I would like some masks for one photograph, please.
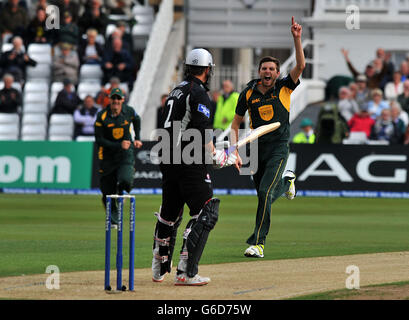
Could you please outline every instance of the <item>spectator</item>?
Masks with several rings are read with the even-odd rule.
[[[4,84],[4,88],[0,92],[0,113],[21,113],[20,107],[21,109],[22,102],[21,93],[16,89],[12,87],[14,78],[11,74],[5,74],[3,77]]]
[[[78,15],[80,10],[79,6],[75,1],[69,0],[58,0],[57,5],[59,9],[60,13],[60,21],[64,21],[64,14],[65,12],[69,12],[72,18],[72,23],[76,24],[78,21]]]
[[[110,83],[110,87],[106,89],[103,85],[101,89],[98,93],[96,99],[96,103],[102,107],[100,108],[105,108],[110,104],[110,100],[109,96],[112,89],[117,88],[119,88],[120,84],[120,79],[117,77],[112,77],[109,82]]]
[[[231,124],[235,115],[235,111],[237,103],[239,97],[239,93],[234,90],[234,86],[231,80],[224,80],[222,84],[222,93],[217,100],[217,104],[214,119],[213,125],[214,129],[226,130]]]
[[[164,109],[167,97],[168,97],[168,94],[162,94],[161,97],[161,105],[158,107],[157,108],[156,128],[159,128],[159,125],[164,122],[165,119],[163,119],[164,115]]]
[[[61,51],[57,56],[54,56],[53,66],[53,81],[61,82],[66,78],[70,79],[74,84],[78,84],[78,79],[79,61],[78,57],[77,52],[72,50],[72,45],[67,43],[63,43],[60,45]]]
[[[387,141],[391,144],[397,144],[399,140],[399,133],[394,125],[392,121],[390,109],[383,109],[379,118],[375,122],[374,127],[373,125],[370,138],[373,140],[383,141]]]
[[[348,136],[348,126],[344,119],[340,114],[336,105],[331,103],[328,103],[322,107],[318,115],[318,120],[315,131],[316,137],[315,143],[326,144],[338,144],[342,143],[343,139]]]
[[[378,71],[382,70],[383,66],[385,67],[385,73],[379,84],[379,88],[384,92],[385,86],[389,81],[392,81],[393,73],[395,69],[394,63],[390,61],[391,57],[391,53],[389,52],[386,53],[384,49],[379,47],[376,51],[376,59],[373,61],[375,65],[378,64],[380,65],[376,69],[380,70]]]
[[[400,71],[395,71],[393,74],[393,81],[389,82],[385,85],[384,93],[387,100],[393,100],[397,99],[397,96],[401,94],[403,91],[403,84],[401,80],[402,75]]]
[[[338,111],[339,109],[340,114],[344,117],[345,121],[349,121],[354,114],[359,111],[359,108],[357,103],[353,98],[352,100],[351,92],[349,88],[345,86],[344,86],[339,89],[339,90]]]
[[[402,74],[402,76],[401,81],[403,82],[408,79],[409,79],[409,62],[407,61],[403,61],[400,66],[400,69],[399,69]]]
[[[371,94],[372,98],[373,99],[368,102],[368,109],[371,116],[375,121],[381,114],[382,109],[389,109],[389,105],[387,101],[383,100],[383,95],[381,89],[374,89]]]
[[[8,42],[8,39],[12,37],[13,35],[24,36],[25,30],[28,25],[29,21],[29,17],[26,8],[19,6],[19,0],[8,0],[8,1],[1,10],[0,15],[0,31],[1,29],[3,43]]]
[[[50,113],[51,114],[57,113],[58,114],[73,114],[74,112],[80,104],[82,100],[78,96],[73,90],[72,81],[66,77],[63,81],[64,87],[58,94],[53,108]]]
[[[51,31],[46,26],[46,21],[47,17],[45,9],[39,7],[36,12],[36,16],[31,20],[27,28],[26,33],[25,41],[27,48],[30,43],[53,43],[53,35]]]
[[[383,78],[380,83],[380,89],[384,91],[385,86],[388,82],[392,81],[393,75],[395,68],[394,64],[390,61],[391,55],[390,51],[386,53],[383,48],[378,48],[376,51],[376,59],[373,61],[378,60],[382,62],[382,63],[385,67],[385,74]],[[378,69],[382,70],[382,66]]]
[[[13,49],[9,51],[3,53],[0,59],[0,65],[4,73],[9,73],[13,75],[15,81],[22,83],[24,82],[26,73],[26,65],[34,66],[38,63],[32,59],[27,55],[23,49],[23,41],[21,37],[18,36],[14,37],[12,42],[13,44]]]
[[[355,100],[357,101],[358,105],[358,106],[362,106],[367,103],[370,99],[370,91],[367,87],[367,79],[365,75],[358,75],[356,79],[357,89]]]
[[[74,121],[75,125],[74,134],[74,140],[78,136],[94,136],[94,126],[97,112],[100,110],[95,104],[93,97],[88,94],[84,99],[82,107],[74,111]]]
[[[348,122],[349,131],[352,132],[365,132],[365,133],[368,139],[369,138],[371,133],[372,128],[375,122],[375,120],[371,118],[371,117],[368,111],[368,106],[369,105],[365,104],[360,107],[360,108],[359,112],[355,113],[354,115]]]
[[[89,29],[87,32],[87,39],[81,42],[78,51],[81,65],[84,64],[101,64],[103,55],[104,54],[104,50],[101,44],[97,43],[96,40],[98,34],[95,29]]]
[[[399,118],[403,121],[405,128],[409,125],[409,116],[407,112],[403,110],[402,110],[401,106],[399,102],[395,100],[392,100],[390,103],[390,107],[392,111],[392,107],[396,107],[399,111]]]
[[[356,82],[352,82],[350,83],[349,83],[348,87],[350,91],[351,97],[353,99],[356,101],[357,94],[358,90],[358,86]]]
[[[112,47],[113,39],[118,38],[122,40],[122,45],[124,50],[128,50],[128,51],[132,49],[131,45],[132,41],[130,36],[127,33],[125,36],[125,32],[124,30],[120,28],[116,28],[108,37],[108,41],[107,41],[105,46],[106,50],[112,50]]]
[[[132,78],[133,60],[131,55],[130,55],[129,51],[122,49],[122,40],[118,38],[114,38],[112,45],[112,50],[106,51],[103,59],[102,67],[104,75],[103,82],[105,83],[111,78],[115,76],[119,78],[121,82],[127,82],[132,86]]]
[[[107,4],[107,8],[110,14],[113,15],[125,15],[131,18],[132,17],[131,6],[132,1],[130,0],[108,0],[106,2]]]
[[[401,114],[401,109],[398,103],[394,103],[396,104],[391,105],[390,110],[391,117],[394,128],[394,139],[395,140],[390,143],[397,144],[403,144],[405,131],[407,126],[401,118],[400,116]]]
[[[399,96],[398,94],[397,101],[400,103],[402,110],[406,111],[409,115],[409,79],[408,79],[403,82],[403,91]]]
[[[79,18],[78,25],[80,29],[80,33],[83,34],[89,29],[92,28],[97,30],[99,34],[105,34],[106,27],[108,23],[108,17],[102,12],[101,5],[101,0],[91,0],[89,8],[86,8],[82,16]]]
[[[377,58],[372,62],[367,65],[364,73],[367,78],[367,87],[370,89],[374,89],[379,88],[382,81],[387,71],[386,64],[379,58]],[[343,48],[341,51],[344,57],[347,64],[348,68],[353,75],[357,82],[357,78],[360,74],[355,68],[352,64],[349,58],[349,52]]]
[[[313,129],[313,122],[308,118],[303,118],[300,124],[301,131],[295,135],[292,141],[294,143],[306,143],[313,144],[315,141],[315,135]]]
[[[132,35],[128,32],[127,28],[128,26],[126,22],[124,21],[118,21],[117,24],[117,28],[121,33],[121,37],[122,41],[128,45],[130,50],[132,50]]]
[[[49,4],[47,1],[48,0],[38,0],[36,7],[35,7],[37,11],[40,8],[44,10],[45,12],[46,10],[46,9]]]
[[[63,23],[60,28],[57,32],[57,43],[66,43],[71,44],[74,48],[75,49],[77,47],[79,38],[80,37],[79,32],[77,25],[73,22],[71,14],[69,11],[65,11],[63,15]]]

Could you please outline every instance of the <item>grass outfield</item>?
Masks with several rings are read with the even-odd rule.
[[[99,196],[43,195],[18,195],[0,194],[0,277],[44,273],[48,265],[57,265],[61,272],[104,269],[104,210]],[[290,202],[282,197],[273,206],[270,233],[267,239],[265,251],[265,259],[280,259],[382,252],[405,251],[408,247],[409,211],[409,200],[395,199],[319,198],[297,198]],[[254,227],[255,212],[257,197],[221,196],[219,223],[211,233],[201,261],[202,264],[248,261],[243,255],[246,245],[245,241]],[[161,196],[137,196],[136,207],[135,268],[150,268],[152,256],[151,252],[153,231],[156,219],[152,213],[159,208]],[[180,238],[189,216],[186,209],[175,250],[177,256],[181,243]],[[125,217],[124,250],[128,248],[128,213]],[[113,240],[111,255],[114,268],[115,245]],[[124,251],[124,268],[127,268],[128,258]],[[112,239],[116,239],[115,231]]]

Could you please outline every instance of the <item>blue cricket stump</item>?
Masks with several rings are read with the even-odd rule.
[[[130,217],[129,240],[129,290],[134,291],[134,263],[135,221],[135,197],[130,195],[108,195],[106,198],[106,208],[105,231],[105,281],[104,288],[107,292],[111,290],[110,281],[110,260],[111,238],[111,227],[112,205],[112,199],[118,199],[118,208],[119,214],[118,218],[117,239],[117,252],[116,257],[117,279],[117,283],[116,287],[117,291],[125,291],[126,287],[122,285],[122,277],[123,257],[122,253],[123,249],[123,214],[124,198],[130,198],[130,208],[129,213]]]

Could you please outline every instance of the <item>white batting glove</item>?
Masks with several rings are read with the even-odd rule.
[[[237,159],[237,156],[233,153],[235,152],[233,152],[229,154],[225,166],[230,166],[235,164]]]
[[[226,164],[228,160],[228,156],[225,150],[223,149],[216,149],[212,159],[213,159],[213,166],[217,169],[219,169],[223,168]]]
[[[228,141],[220,141],[222,142],[218,142],[215,144],[216,152],[214,156],[213,155],[214,167],[219,169],[228,166],[234,165],[237,159],[237,157],[234,153],[228,154],[227,155],[227,151],[230,146],[230,142]]]

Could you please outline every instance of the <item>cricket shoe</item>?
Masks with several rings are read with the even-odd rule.
[[[296,194],[295,184],[296,176],[293,171],[287,170],[284,175],[284,177],[288,177],[289,179],[287,180],[291,183],[287,192],[285,192],[285,195],[288,200],[291,200],[295,198]]]
[[[197,274],[193,277],[188,277],[186,273],[181,273],[181,274],[175,276],[175,285],[178,286],[202,286],[207,284],[210,282],[210,278],[206,277],[202,277]]]
[[[118,224],[116,222],[112,222],[111,220],[111,228],[114,229],[118,229]]]
[[[244,255],[247,257],[263,258],[264,256],[264,245],[260,245],[262,244],[258,245],[252,245],[245,250]]]

